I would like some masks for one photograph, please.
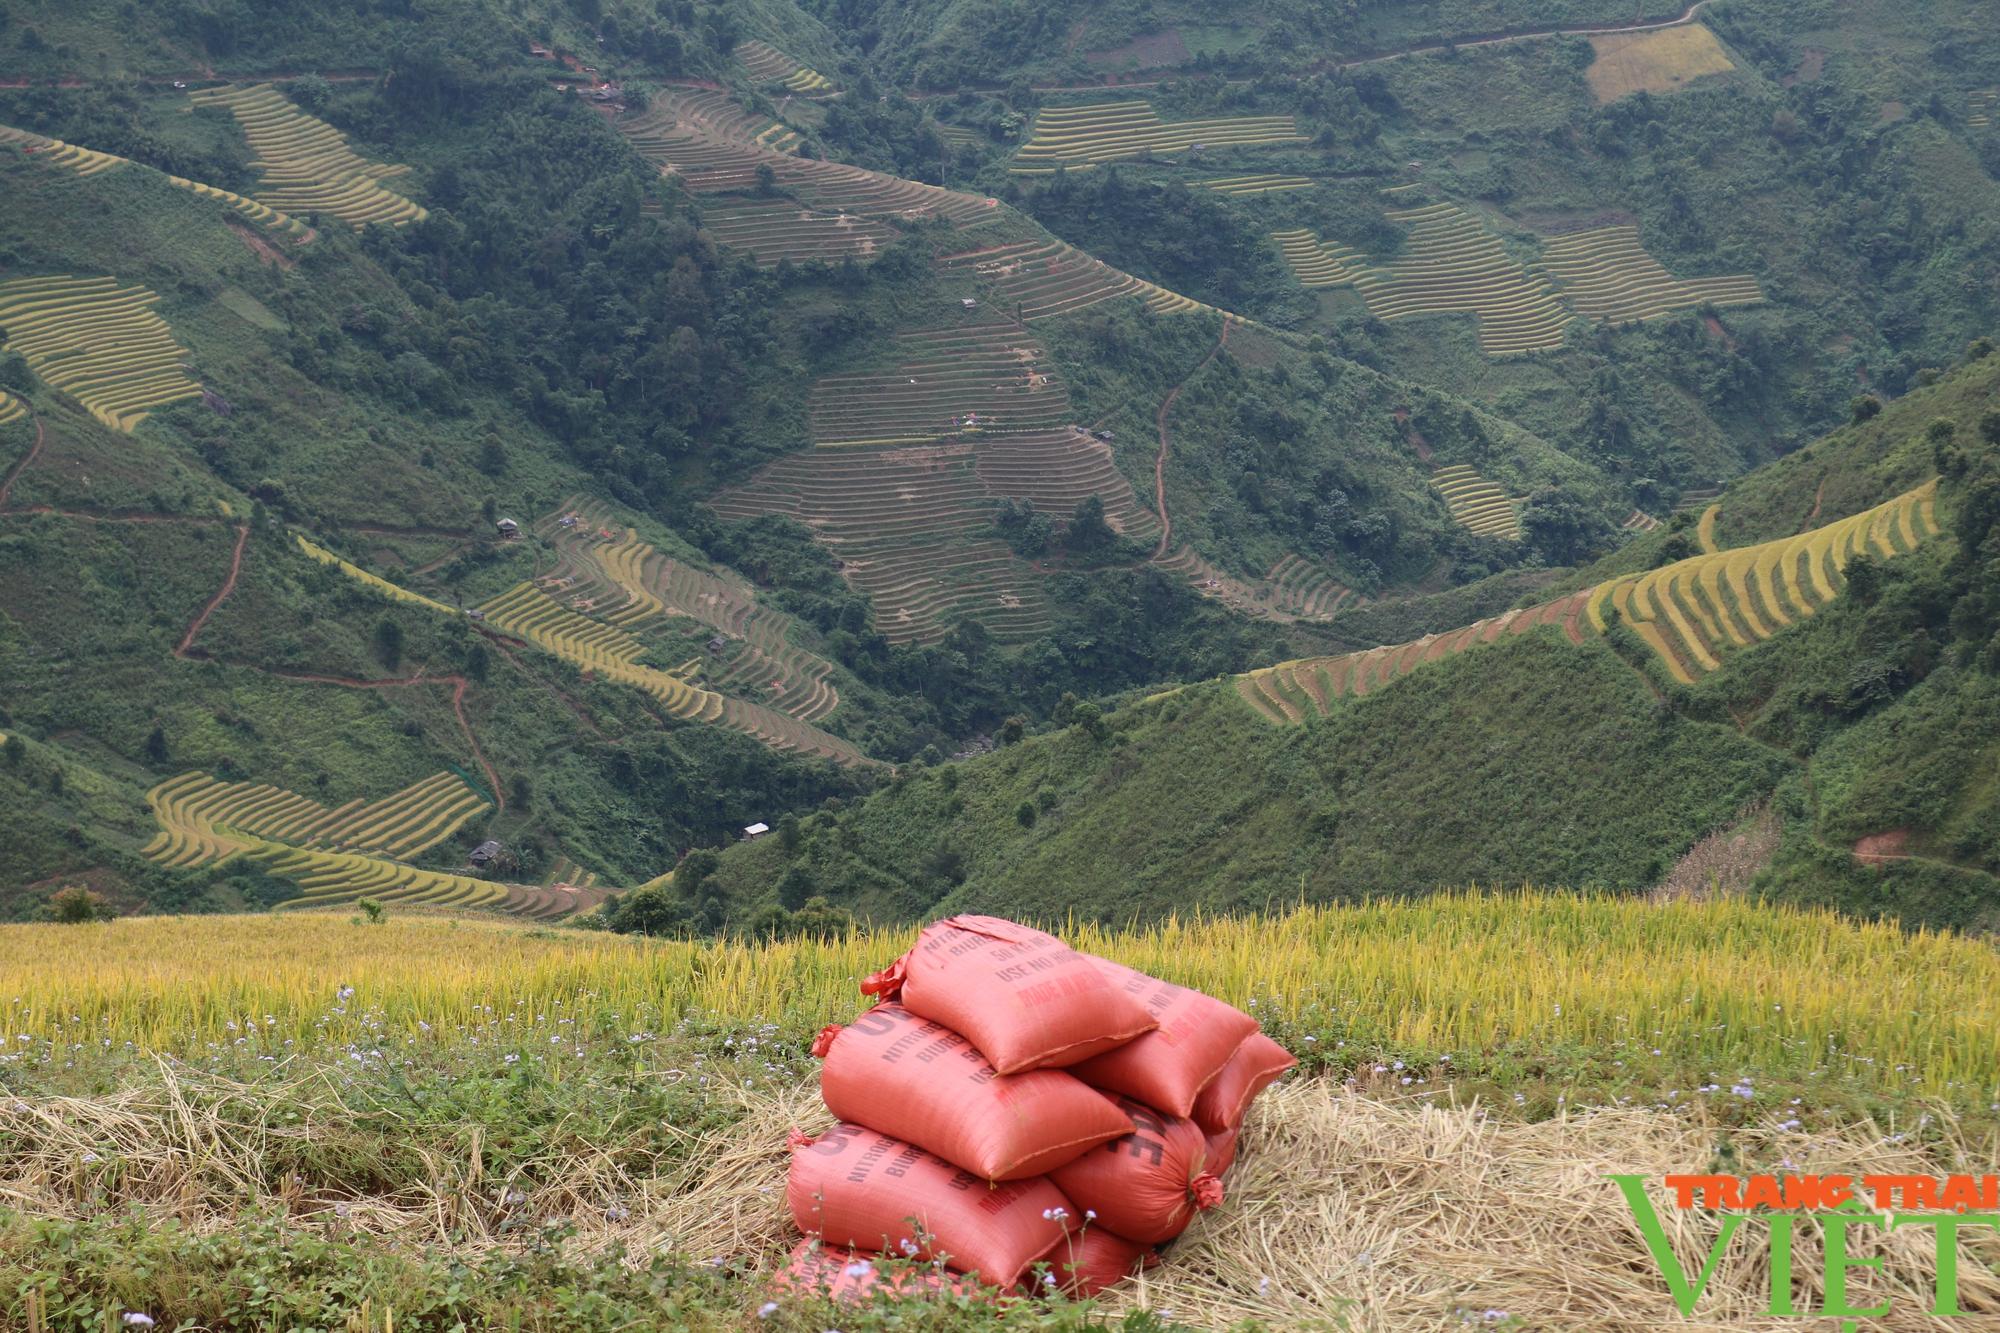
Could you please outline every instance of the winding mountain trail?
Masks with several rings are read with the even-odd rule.
[[[1225,314],[1218,340],[1199,364],[1171,388],[1163,400],[1156,416],[1159,444],[1155,462],[1155,485],[1156,511],[1163,530],[1152,558],[1156,560],[1163,558],[1168,550],[1172,532],[1171,520],[1167,505],[1164,482],[1164,467],[1170,448],[1170,436],[1167,420],[1173,406],[1185,385],[1204,369],[1225,349],[1232,320]]]
[[[397,678],[364,679],[316,673],[277,671],[252,666],[248,668],[282,679],[354,689],[369,690],[449,684],[453,686],[452,707],[458,723],[474,757],[487,777],[495,801],[496,813],[505,813],[506,797],[497,771],[485,755],[476,738],[464,710],[463,701],[470,682],[466,677],[456,674],[428,676],[421,671],[412,676]]]
[[[227,575],[220,589],[201,610],[184,634],[173,654],[177,659],[187,660],[191,655],[194,641],[213,613],[234,590],[240,574],[249,532],[248,522],[236,526],[237,537]]]
[[[13,485],[20,474],[35,461],[44,446],[45,438],[45,430],[42,422],[37,416],[35,423],[36,434],[34,443],[26,455],[15,464],[0,480],[0,507],[4,507],[7,501]]]

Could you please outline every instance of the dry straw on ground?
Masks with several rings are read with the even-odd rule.
[[[1596,56],[1585,75],[1598,104],[1606,104],[1639,91],[1663,93],[1677,91],[1701,76],[1728,72],[1736,68],[1711,31],[1698,23],[1653,31],[1599,35],[1590,38]]]
[[[1523,1327],[1581,1333],[1649,1333],[1660,1328],[1808,1333],[1830,1322],[1766,1317],[1768,1270],[1744,1234],[1720,1264],[1695,1319],[1680,1319],[1608,1174],[1707,1171],[1717,1143],[1714,1130],[1646,1109],[1603,1109],[1536,1124],[1510,1122],[1473,1108],[1379,1099],[1320,1079],[1275,1087],[1258,1105],[1224,1205],[1204,1215],[1152,1273],[1109,1294],[1114,1309],[1145,1305],[1202,1328],[1258,1318],[1277,1328],[1342,1327],[1386,1333],[1457,1328],[1504,1310]],[[260,1089],[171,1074],[161,1084],[100,1099],[0,1100],[0,1206],[60,1217],[135,1204],[203,1230],[227,1226],[232,1212],[253,1202],[284,1203],[301,1226],[372,1233],[418,1245],[487,1248],[507,1217],[573,1220],[579,1247],[598,1248],[617,1240],[639,1255],[665,1250],[774,1268],[792,1241],[783,1195],[787,1131],[826,1123],[812,1085],[735,1089],[745,1116],[695,1143],[680,1174],[639,1179],[611,1164],[604,1145],[578,1146],[510,1180],[485,1175],[475,1142],[463,1157],[431,1163],[428,1186],[381,1198],[311,1198],[265,1193],[267,1153],[308,1140],[336,1109],[333,1089],[304,1082]],[[1961,1272],[1962,1305],[1982,1315],[1951,1321],[1927,1316],[1935,1260],[1929,1233],[1905,1232],[1856,1249],[1887,1256],[1881,1275],[1857,1269],[1850,1296],[1858,1304],[1893,1298],[1894,1310],[1870,1329],[1963,1332],[2000,1316],[2000,1246],[1968,1236]],[[1858,1126],[1833,1133],[1731,1130],[1740,1161],[1793,1161],[1801,1171],[1938,1173],[1993,1154],[1948,1141],[1940,1158]],[[1717,1225],[1709,1214],[1679,1214],[1659,1202],[1684,1265],[1698,1266]],[[279,1096],[306,1110],[297,1129],[266,1131],[260,1101]],[[1800,1295],[1818,1299],[1818,1243],[1807,1229],[1798,1248]]]

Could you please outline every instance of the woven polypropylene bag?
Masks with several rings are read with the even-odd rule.
[[[899,1297],[913,1297],[918,1295],[992,1297],[997,1293],[977,1280],[933,1265],[895,1264],[883,1265],[878,1254],[842,1247],[828,1246],[816,1238],[807,1238],[792,1250],[784,1266],[772,1277],[772,1287],[783,1292],[858,1303],[870,1300],[877,1289],[891,1290]]]
[[[898,1255],[917,1260],[941,1259],[955,1271],[976,1274],[987,1284],[1008,1288],[1079,1224],[1067,1198],[1045,1177],[994,1185],[914,1145],[859,1125],[841,1123],[816,1139],[794,1136],[786,1198],[796,1225],[830,1245]]]
[[[1131,1120],[1108,1098],[1063,1070],[1043,1069],[1002,1076],[965,1037],[894,1002],[875,1007],[846,1026],[823,1029],[813,1049],[824,1058],[820,1087],[828,1109],[840,1120],[864,1124],[928,1150],[989,1181],[1008,1181],[1046,1174],[1092,1148],[1130,1132]]]
[[[1260,1032],[1246,1040],[1217,1077],[1202,1091],[1193,1108],[1193,1119],[1208,1133],[1219,1133],[1240,1128],[1250,1105],[1262,1090],[1298,1064],[1298,1059],[1278,1043]]]
[[[1000,1074],[1071,1065],[1151,1031],[1156,1023],[1140,1003],[1122,992],[1089,958],[1047,933],[994,917],[961,915],[926,926],[913,949],[889,967],[863,980],[862,991],[886,1001],[897,1000],[912,1012],[938,1022],[968,1038]]]
[[[1141,1270],[1158,1264],[1161,1258],[1155,1248],[1115,1234],[1104,1227],[1093,1224],[1056,1248],[1049,1258],[1050,1271],[1056,1276],[1058,1285],[1074,1297],[1082,1298],[1092,1296]]]
[[[1155,1245],[1177,1237],[1200,1211],[1222,1202],[1223,1185],[1209,1167],[1207,1140],[1193,1120],[1169,1116],[1127,1098],[1118,1104],[1133,1119],[1134,1132],[1090,1152],[1052,1174],[1051,1178],[1088,1219],[1134,1241]]]
[[[1201,1092],[1220,1075],[1238,1049],[1257,1029],[1256,1019],[1217,999],[1100,958],[1091,962],[1127,995],[1142,1004],[1159,1026],[1127,1043],[1071,1066],[1071,1072],[1091,1086],[1132,1098],[1177,1117],[1189,1117]]]

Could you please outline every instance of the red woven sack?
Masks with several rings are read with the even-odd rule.
[[[1217,1134],[1204,1134],[1209,1156],[1208,1171],[1219,1177],[1225,1175],[1235,1161],[1240,1132],[1237,1128]]]
[[[1093,1223],[1066,1244],[1060,1244],[1050,1257],[1051,1269],[1063,1290],[1078,1298],[1090,1297],[1141,1270],[1159,1264],[1160,1257],[1154,1248],[1117,1235]]]
[[[840,1120],[867,1125],[928,1150],[991,1182],[1039,1176],[1099,1145],[1131,1132],[1131,1120],[1109,1099],[1064,1071],[1045,1069],[1000,1076],[966,1038],[893,1002],[877,1006],[845,1027],[824,1028],[812,1049],[825,1060],[820,1084],[827,1108]]]
[[[1207,1132],[1216,1133],[1239,1128],[1252,1101],[1266,1087],[1298,1064],[1297,1058],[1278,1043],[1260,1032],[1246,1040],[1220,1074],[1203,1091],[1193,1108],[1193,1118]]]
[[[1126,1097],[1118,1105],[1133,1119],[1133,1133],[1084,1155],[1049,1177],[1088,1219],[1132,1240],[1149,1244],[1161,1244],[1181,1234],[1198,1212],[1222,1202],[1223,1186],[1209,1167],[1207,1143],[1199,1127],[1190,1120],[1165,1115]]]
[[[923,930],[914,948],[890,967],[863,980],[861,991],[884,1000],[899,1000],[908,1010],[965,1035],[1001,1075],[1073,1064],[1151,1030],[1156,1024],[1139,1003],[1122,993],[1086,958],[1052,935],[994,917],[961,915],[934,922]]]
[[[919,1260],[942,1259],[957,1272],[974,1273],[991,1286],[1012,1287],[1032,1264],[1053,1249],[1080,1222],[1066,1197],[1046,1177],[995,1186],[922,1149],[859,1125],[841,1123],[816,1140],[797,1133],[793,1139],[787,1197],[793,1218],[803,1232],[821,1237],[828,1245],[886,1252]]]
[[[867,1301],[879,1287],[903,1296],[946,1295],[992,1298],[996,1293],[973,1278],[932,1267],[905,1266],[893,1273],[880,1268],[877,1255],[847,1248],[827,1246],[818,1239],[808,1238],[794,1247],[785,1264],[772,1278],[772,1287],[781,1291],[857,1303]]]
[[[1221,1073],[1239,1047],[1257,1028],[1256,1020],[1220,1000],[1094,956],[1091,961],[1125,994],[1142,1004],[1159,1026],[1127,1043],[1074,1065],[1071,1072],[1091,1086],[1133,1098],[1177,1117],[1189,1116],[1201,1091]]]

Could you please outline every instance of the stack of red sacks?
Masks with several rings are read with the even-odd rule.
[[[794,1132],[787,1193],[793,1218],[808,1237],[793,1253],[783,1284],[840,1295],[863,1294],[886,1282],[958,1291],[1015,1287],[1038,1262],[1049,1264],[1048,1281],[1078,1295],[1090,1295],[1157,1260],[1157,1247],[1180,1235],[1198,1212],[1219,1203],[1244,1116],[1256,1094],[1297,1062],[1246,1014],[1218,1000],[1077,951],[1044,932],[992,917],[959,915],[927,926],[909,953],[861,986],[880,1003],[847,1026],[825,1028],[816,1042],[825,1103],[841,1123],[816,1139]],[[876,1254],[932,1263],[891,1279],[874,1266]]]

